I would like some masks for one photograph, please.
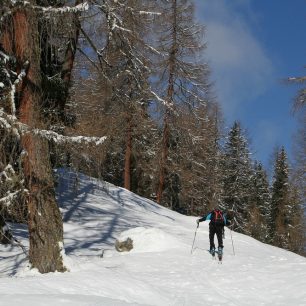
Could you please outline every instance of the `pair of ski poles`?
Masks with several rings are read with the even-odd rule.
[[[195,240],[196,238],[197,230],[199,226],[199,223],[197,223],[197,226],[195,232],[193,241],[191,251],[191,255],[193,250]],[[234,243],[233,244],[232,231],[230,227],[230,232],[232,245],[233,251],[234,256],[235,256]]]

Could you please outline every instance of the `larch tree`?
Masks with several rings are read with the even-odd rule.
[[[111,100],[113,104],[113,108],[118,110],[118,117],[121,118],[122,128],[125,137],[124,154],[124,167],[123,184],[124,188],[131,190],[132,167],[133,157],[135,154],[135,141],[138,132],[141,128],[140,121],[145,125],[149,102],[150,94],[150,88],[148,78],[150,65],[146,55],[146,44],[142,37],[146,36],[149,21],[143,13],[146,9],[146,2],[137,0],[128,0],[123,4],[118,2],[120,7],[117,6],[116,15],[109,12],[107,17],[108,33],[108,39],[107,44],[104,50],[105,55],[104,59],[107,64],[104,72],[107,76],[112,84],[112,93]],[[117,23],[117,27],[113,26]]]
[[[29,260],[32,267],[37,269],[42,273],[57,271],[65,271],[62,255],[63,249],[63,229],[61,215],[55,197],[53,175],[49,153],[49,141],[68,141],[62,135],[50,130],[50,108],[55,105],[55,108],[63,113],[64,108],[67,97],[78,37],[77,23],[72,21],[76,21],[80,12],[88,7],[77,1],[75,6],[66,6],[66,1],[48,1],[32,0],[25,2],[9,2],[6,10],[2,9],[0,23],[1,28],[0,41],[5,61],[4,63],[8,76],[13,75],[13,79],[4,82],[3,91],[8,94],[2,100],[6,102],[6,106],[1,112],[1,127],[6,131],[14,131],[21,149],[18,159],[21,166],[26,196],[30,249],[29,254]],[[48,30],[52,26],[63,31],[52,36]],[[14,164],[11,168],[9,162],[4,169],[14,169]],[[54,96],[54,91],[61,92],[60,96]],[[60,55],[59,43],[64,51]],[[14,69],[8,64],[14,62]],[[54,78],[59,82],[55,87]],[[13,197],[15,193],[10,192],[9,196]],[[14,200],[10,199],[6,203],[10,203]]]
[[[160,34],[158,38],[159,44],[157,48],[163,57],[158,62],[156,66],[156,79],[159,86],[158,91],[164,102],[162,105],[162,118],[161,122],[162,138],[160,144],[160,151],[158,165],[158,178],[156,192],[156,199],[158,203],[162,203],[166,205],[172,205],[163,200],[165,190],[168,189],[167,184],[178,184],[180,180],[178,174],[171,170],[171,162],[176,154],[177,139],[177,125],[179,125],[179,113],[187,111],[192,114],[193,109],[203,104],[207,101],[208,81],[209,70],[202,57],[202,53],[205,47],[202,36],[203,32],[203,28],[195,22],[194,15],[194,8],[190,0],[173,0],[169,1],[160,1],[160,5],[162,9],[161,21],[159,27]],[[178,135],[178,137],[185,137],[182,135]]]
[[[49,159],[48,142],[39,136],[30,132],[24,133],[21,137],[21,146],[26,152],[23,159],[23,167],[27,189],[29,190],[28,203],[29,218],[28,222],[30,246],[29,259],[31,264],[41,272],[58,271],[62,271],[65,269],[63,263],[61,253],[63,242],[63,232],[61,216],[55,198],[52,173]],[[38,20],[37,12],[33,9],[21,6],[11,15],[6,18],[6,23],[4,32],[2,36],[2,44],[6,54],[15,57],[17,62],[17,71],[24,71],[23,79],[17,89],[14,97],[11,101],[12,105],[18,105],[18,113],[14,112],[8,115],[14,116],[18,115],[18,120],[32,129],[38,128],[42,127],[40,110],[41,100],[42,86],[40,62],[41,58],[39,43]],[[37,4],[31,0],[30,5]]]
[[[306,90],[305,86],[306,82],[306,76],[299,76],[297,77],[290,77],[289,76],[288,81],[293,84],[297,84],[301,87],[300,88],[294,102],[294,105],[295,109],[298,109],[306,105]]]
[[[149,1],[130,0],[126,1],[102,1],[96,0],[94,9],[95,17],[91,21],[95,20],[97,25],[93,28],[85,25],[81,28],[82,36],[87,43],[87,48],[82,48],[82,56],[91,57],[91,62],[97,70],[94,74],[95,80],[87,81],[90,87],[94,87],[94,100],[87,101],[86,110],[90,107],[96,110],[101,116],[94,125],[105,130],[111,141],[106,142],[107,152],[101,164],[101,173],[103,178],[130,190],[135,188],[136,168],[139,169],[140,164],[139,151],[140,138],[145,134],[149,135],[153,120],[149,119],[148,110],[149,104],[152,97],[149,81],[150,67],[150,54],[153,49],[146,41],[148,29],[155,15],[154,11],[148,11]],[[89,110],[87,116],[93,112]],[[76,88],[77,95],[80,89]]]
[[[304,210],[305,210],[306,196],[306,136],[305,138],[306,130],[306,90],[305,86],[306,82],[306,76],[300,76],[298,77],[292,77],[288,78],[289,83],[293,84],[297,84],[299,87],[298,93],[294,100],[293,110],[298,120],[298,129],[295,134],[293,151],[294,150],[293,160],[292,183],[294,187],[295,191],[295,198],[299,198],[302,204]],[[302,238],[303,242],[303,249],[301,253],[306,254],[306,234]],[[302,232],[306,233],[306,219],[305,216],[301,224],[302,228]]]

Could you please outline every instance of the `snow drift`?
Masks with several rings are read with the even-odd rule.
[[[182,248],[187,246],[181,242],[174,236],[169,234],[164,231],[157,228],[151,228],[137,227],[132,229],[122,232],[118,238],[119,241],[124,241],[131,237],[133,244],[133,248],[130,252],[160,252],[176,248]]]

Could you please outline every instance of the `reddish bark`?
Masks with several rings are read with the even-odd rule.
[[[36,135],[30,132],[22,136],[21,140],[22,146],[26,152],[26,156],[23,161],[24,173],[29,194],[28,206],[29,214],[29,218],[28,222],[30,247],[29,256],[30,263],[42,273],[65,270],[62,260],[60,244],[63,242],[63,231],[61,215],[55,199],[52,171],[49,158],[49,151],[47,141]],[[40,54],[38,36],[37,17],[33,10],[19,9],[13,16],[14,35],[13,40],[14,50],[14,54],[21,69],[26,61],[29,62],[26,75],[21,84],[18,103],[20,106],[18,110],[19,120],[23,123],[27,124],[30,128],[37,128],[41,127],[40,116],[41,94],[40,96],[41,87]]]
[[[74,26],[75,31],[73,32],[67,47],[64,62],[62,66],[62,70],[61,77],[64,81],[66,85],[67,89],[69,85],[71,80],[71,76],[75,59],[75,55],[76,53],[78,40],[80,32],[79,13],[76,13],[74,17],[74,21],[75,27]],[[75,5],[79,5],[84,1],[82,0],[76,0],[76,1]]]

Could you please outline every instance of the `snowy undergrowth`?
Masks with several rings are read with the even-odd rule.
[[[224,257],[222,265],[212,259],[208,251],[208,224],[202,222],[197,232],[192,255],[191,248],[196,228],[196,218],[184,216],[166,209],[150,201],[118,187],[71,172],[59,170],[57,192],[64,220],[65,263],[71,272],[63,273],[51,273],[42,275],[28,268],[25,256],[17,246],[0,247],[0,305],[47,305],[91,306],[96,305],[116,306],[137,305],[183,305],[187,306],[208,305],[244,306],[249,305],[306,305],[306,259],[290,252],[261,243],[249,237],[226,230]],[[133,239],[133,251],[120,253],[114,249],[115,238],[121,240],[129,237]],[[12,226],[15,234],[27,247],[27,232],[25,226]],[[234,242],[234,250],[232,245],[231,234]]]

